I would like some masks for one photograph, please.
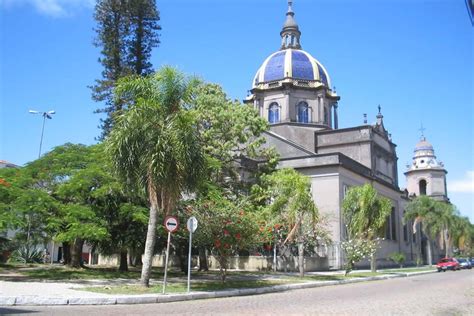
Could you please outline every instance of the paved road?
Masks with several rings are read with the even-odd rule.
[[[303,314],[308,315],[474,315],[474,270],[431,274],[412,277],[326,287],[252,296],[190,301],[162,304],[132,305],[94,306],[19,307],[0,308],[0,314],[69,315],[207,315],[299,315]]]

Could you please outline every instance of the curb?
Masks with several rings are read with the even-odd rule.
[[[192,300],[229,297],[255,295],[270,293],[283,292],[291,290],[313,288],[336,285],[345,284],[357,283],[415,276],[434,273],[438,271],[421,271],[423,272],[401,273],[386,275],[351,279],[335,281],[320,281],[300,283],[288,284],[257,288],[249,288],[208,292],[195,292],[183,294],[153,295],[137,295],[110,297],[88,297],[52,298],[31,296],[5,297],[0,297],[0,306],[37,306],[60,305],[106,305],[129,304],[142,304],[163,303]]]

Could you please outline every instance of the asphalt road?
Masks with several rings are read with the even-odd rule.
[[[474,269],[454,272],[437,273],[412,277],[333,286],[260,295],[157,304],[135,305],[87,306],[17,307],[0,308],[0,315],[23,315],[27,314],[42,315],[154,315],[305,315],[474,315]]]

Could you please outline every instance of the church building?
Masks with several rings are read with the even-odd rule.
[[[288,1],[288,9],[283,27],[280,33],[281,39],[280,49],[266,58],[253,79],[250,93],[244,102],[253,106],[263,118],[267,119],[270,124],[270,129],[265,135],[267,142],[266,146],[274,146],[280,155],[279,168],[293,168],[310,178],[313,198],[320,212],[327,220],[333,244],[319,246],[320,269],[341,269],[344,263],[344,255],[340,245],[344,238],[344,230],[342,216],[342,204],[345,194],[350,187],[371,183],[381,196],[388,198],[392,203],[392,210],[385,227],[385,238],[377,252],[378,266],[393,264],[388,258],[393,252],[401,252],[405,254],[408,263],[415,263],[418,257],[426,259],[426,238],[422,237],[419,228],[414,235],[411,226],[402,222],[405,206],[413,195],[430,195],[441,200],[448,201],[446,187],[446,171],[441,163],[437,162],[432,146],[423,138],[416,146],[413,161],[405,174],[407,178],[407,190],[402,191],[399,187],[396,147],[384,125],[384,117],[379,106],[375,124],[368,124],[366,119],[363,125],[344,128],[340,128],[338,122],[338,111],[341,98],[332,87],[330,75],[324,66],[309,53],[302,49],[301,34],[292,6],[292,1]],[[437,259],[440,250],[436,248],[433,258]]]

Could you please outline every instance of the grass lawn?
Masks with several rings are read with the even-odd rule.
[[[26,265],[20,264],[2,264],[0,267],[0,272],[13,272],[29,279],[60,280],[94,279],[140,279],[141,269],[139,268],[130,267],[128,272],[120,272],[117,268],[109,267],[91,267],[75,269],[59,265],[37,264],[30,264]],[[152,269],[152,278],[161,278],[163,274],[162,269]],[[169,271],[170,276],[173,276],[179,273],[173,271]]]
[[[307,275],[302,278],[296,276],[292,276],[277,274],[274,275],[267,273],[265,277],[273,277],[270,279],[263,279],[265,276],[261,273],[256,273],[262,275],[262,279],[240,280],[227,280],[224,284],[219,280],[191,281],[191,291],[211,291],[228,290],[246,288],[257,288],[277,285],[321,281],[330,281],[372,276],[381,275],[381,273],[361,272],[353,272],[346,277],[342,274],[338,275],[325,275],[321,274],[311,275]],[[107,286],[81,288],[80,290],[109,294],[130,294],[134,295],[141,294],[162,294],[162,285],[160,284],[148,288],[137,285]],[[178,282],[168,282],[166,292],[169,293],[184,293],[188,290],[186,281]],[[237,272],[233,271],[228,277],[231,278],[239,275],[243,276],[246,272]]]
[[[223,283],[220,281],[205,281],[191,282],[191,291],[212,291],[227,290],[247,288],[256,288],[292,283],[297,283],[289,280],[282,280],[230,280]],[[130,294],[134,295],[139,294],[162,294],[162,284],[147,288],[139,285],[112,286],[90,287],[80,288],[80,290],[109,294]],[[166,293],[183,293],[187,292],[187,282],[174,282],[172,283],[167,283]]]

